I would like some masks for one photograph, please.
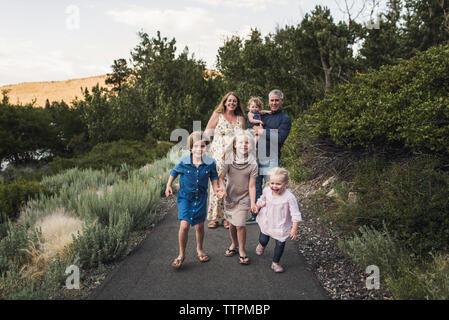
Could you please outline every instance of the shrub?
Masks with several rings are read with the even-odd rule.
[[[79,259],[80,264],[84,268],[89,268],[121,258],[126,252],[133,221],[131,216],[127,212],[116,213],[110,212],[109,225],[104,226],[100,223],[93,223],[83,228],[82,235],[79,233],[77,237],[73,236],[73,243],[71,247],[73,252]]]
[[[20,180],[18,180],[6,185],[0,185],[0,238],[6,235],[7,220],[15,221],[19,215],[21,207],[30,199],[42,193],[48,193],[48,190],[41,184],[37,182],[27,182]]]
[[[371,227],[361,226],[358,233],[350,239],[339,241],[339,246],[341,250],[349,256],[364,270],[370,265],[374,265],[378,266],[382,274],[387,274],[393,276],[397,275],[400,262],[400,260],[404,261],[408,260],[408,255],[400,246],[394,238],[390,234],[385,227],[381,232]]]
[[[169,142],[161,142],[155,145],[152,149],[148,149],[144,142],[129,140],[121,140],[113,142],[96,144],[89,153],[71,159],[67,159],[56,157],[49,165],[49,170],[53,172],[58,172],[62,169],[67,169],[73,167],[77,167],[81,169],[86,169],[90,168],[99,170],[107,168],[120,169],[121,165],[125,163],[133,167],[140,167],[155,160],[165,156],[169,150],[174,145]]]
[[[449,248],[449,174],[441,170],[442,163],[438,158],[428,156],[417,158],[407,163],[395,163],[387,165],[381,159],[372,159],[358,164],[353,189],[357,194],[357,201],[353,203],[340,204],[335,220],[340,228],[349,229],[353,226],[369,225],[381,230],[383,221],[391,233],[413,252],[424,255],[434,250],[445,251]]]
[[[447,107],[449,103],[449,45],[443,45],[434,47],[394,66],[385,66],[378,71],[356,77],[353,82],[337,89],[325,99],[314,105],[311,120],[315,123],[314,134],[325,137],[331,137],[336,143],[351,147],[360,146],[364,148],[390,149],[397,147],[407,147],[414,151],[429,151],[449,154],[449,115]]]
[[[27,260],[27,256],[24,249],[28,248],[30,242],[37,242],[37,232],[29,232],[25,227],[21,226],[14,225],[9,222],[8,225],[8,235],[0,240],[0,274],[2,274],[8,270],[14,265],[20,265],[24,264]]]
[[[282,152],[281,161],[281,166],[284,166],[288,168],[290,176],[293,180],[298,182],[312,178],[314,174],[313,166],[310,163],[316,155],[315,150],[311,147],[313,143],[313,136],[311,135],[310,128],[305,121],[305,117],[301,115],[292,122],[292,127],[289,135],[281,151]]]

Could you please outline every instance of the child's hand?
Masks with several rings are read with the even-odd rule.
[[[255,203],[253,204],[252,204],[250,209],[252,213],[257,214],[258,214],[258,207]]]
[[[296,228],[292,228],[290,234],[290,240],[295,240],[296,242],[298,235],[298,229]]]
[[[223,199],[227,197],[226,191],[222,189],[217,189],[215,193],[215,195],[218,197],[216,198]]]
[[[168,197],[172,195],[173,195],[173,191],[171,187],[172,186],[167,185],[165,192],[165,196]]]

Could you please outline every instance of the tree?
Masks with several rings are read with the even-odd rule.
[[[306,14],[305,18],[301,23],[300,27],[308,38],[310,46],[315,49],[320,60],[325,80],[324,91],[328,92],[332,85],[332,78],[336,78],[341,81],[348,82],[350,75],[345,73],[351,69],[350,65],[354,63],[352,55],[352,47],[354,38],[349,27],[346,23],[342,22],[335,24],[328,8],[317,5],[310,15]]]
[[[114,60],[114,61],[113,65],[111,67],[113,72],[111,74],[107,74],[107,77],[105,81],[106,84],[111,84],[114,86],[113,90],[115,91],[119,91],[121,90],[123,85],[125,84],[131,73],[131,69],[127,67],[127,62],[126,60],[121,58],[122,59]]]

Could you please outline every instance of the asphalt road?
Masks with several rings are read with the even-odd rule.
[[[304,258],[298,251],[296,242],[288,240],[280,263],[284,266],[285,273],[275,274],[270,268],[275,242],[271,239],[262,256],[257,256],[254,251],[258,243],[259,228],[257,224],[247,225],[247,253],[250,260],[250,265],[239,265],[238,254],[232,257],[227,257],[223,254],[230,244],[229,231],[220,226],[216,229],[206,229],[204,250],[211,258],[209,262],[202,263],[198,260],[195,247],[195,230],[191,227],[186,253],[186,258],[181,269],[176,270],[169,265],[178,255],[177,237],[179,224],[175,205],[141,244],[122,261],[118,267],[111,272],[100,287],[95,290],[89,298],[93,300],[227,300],[321,300],[329,298],[311,271],[307,270]]]

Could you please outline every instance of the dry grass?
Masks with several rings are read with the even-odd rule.
[[[61,81],[37,82],[27,82],[18,84],[6,85],[0,87],[0,98],[2,90],[9,90],[8,96],[11,103],[24,104],[32,103],[36,99],[34,106],[39,107],[44,107],[47,98],[51,102],[55,101],[59,102],[63,99],[69,106],[76,97],[83,99],[81,88],[88,88],[89,90],[98,84],[102,87],[110,89],[114,86],[110,85],[106,85],[105,82],[107,75],[101,75],[99,76]],[[209,77],[214,78],[222,74],[214,70],[206,70],[205,77]]]
[[[103,87],[111,88],[113,86],[107,86],[105,83],[106,75],[102,75],[93,77],[60,81],[38,82],[30,82],[18,84],[8,85],[0,87],[0,92],[3,90],[10,90],[8,94],[11,103],[26,104],[31,103],[35,98],[36,100],[35,107],[44,107],[47,98],[50,102],[55,101],[59,102],[63,100],[70,105],[72,101],[77,97],[82,100],[83,96],[81,91],[81,87],[90,89],[98,84]]]
[[[31,278],[33,278],[42,274],[47,270],[48,263],[55,258],[58,253],[61,258],[65,258],[66,251],[65,249],[69,247],[73,240],[72,235],[76,236],[78,232],[82,233],[82,229],[84,222],[78,218],[74,217],[63,209],[61,209],[45,217],[36,223],[35,227],[41,229],[41,234],[38,243],[30,243],[29,248],[25,250],[30,256],[30,263],[24,267],[22,271]]]

